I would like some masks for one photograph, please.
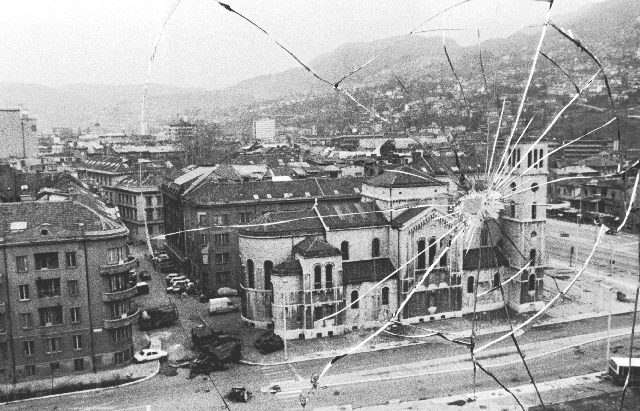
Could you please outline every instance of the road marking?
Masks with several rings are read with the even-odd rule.
[[[294,366],[290,363],[289,362],[288,367],[294,375],[297,380],[299,381],[303,381],[304,379]]]
[[[275,396],[278,398],[283,400],[291,398],[298,398],[302,391],[301,389],[297,389],[295,390],[285,391],[276,393]]]

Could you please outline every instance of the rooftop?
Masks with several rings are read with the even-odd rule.
[[[396,270],[389,258],[374,258],[374,259],[354,261],[344,262],[342,263],[343,273],[343,285],[356,284],[364,282],[378,282]],[[397,276],[397,272],[394,276]]]
[[[306,239],[300,242],[293,247],[293,252],[301,255],[305,257],[329,257],[338,255],[342,255],[340,251],[320,237],[307,237]]]

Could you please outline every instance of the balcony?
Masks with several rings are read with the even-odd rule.
[[[124,290],[113,292],[102,292],[102,302],[106,303],[123,300],[131,298],[137,294],[137,290],[135,286]]]
[[[109,275],[127,272],[134,269],[138,268],[138,262],[136,258],[130,255],[126,260],[120,261],[119,263],[106,265],[102,265],[98,268],[101,275]]]
[[[123,327],[136,323],[138,316],[139,310],[138,308],[135,312],[130,315],[126,316],[122,318],[114,319],[104,319],[103,322],[104,329],[114,329]]]

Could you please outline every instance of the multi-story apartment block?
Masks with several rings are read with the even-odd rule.
[[[137,266],[137,261],[128,255],[126,240],[129,232],[114,212],[94,197],[77,190],[66,195],[49,194],[37,201],[0,204],[0,265],[2,269],[0,293],[0,381],[10,383],[39,378],[50,378],[56,375],[94,371],[127,363],[133,354],[132,326],[138,317],[131,300],[137,290],[129,285],[130,270]]]
[[[16,108],[14,109],[0,109],[0,158],[33,158],[37,157],[39,153],[37,131],[37,120],[21,109]]]

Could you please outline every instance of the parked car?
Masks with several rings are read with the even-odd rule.
[[[178,320],[178,312],[175,305],[170,304],[156,307],[146,308],[140,311],[138,320],[138,324],[141,331],[146,331],[162,327],[168,326],[174,323]]]
[[[167,293],[174,293],[185,292],[190,289],[195,287],[194,283],[188,280],[184,279],[179,279],[181,280],[173,280],[170,285],[166,290]]]
[[[174,272],[175,273],[171,273],[166,276],[165,279],[167,286],[167,287],[171,285],[172,280],[177,277],[179,277],[179,274]]]
[[[565,232],[563,232],[559,235],[562,237],[569,237],[569,234]]]
[[[254,341],[254,346],[261,354],[265,354],[270,353],[284,349],[284,343],[283,339],[272,331],[268,331],[264,333]]]
[[[148,348],[150,349],[143,349],[138,353],[134,355],[133,361],[137,363],[141,363],[149,361],[157,360],[164,361],[168,358],[168,352],[158,349],[154,349]]]
[[[148,283],[144,282],[141,282],[136,284],[136,295],[140,295],[149,294],[149,287]]]
[[[138,274],[140,280],[145,281],[151,280],[151,273],[148,271],[142,271]]]
[[[157,261],[161,263],[164,262],[169,261],[170,259],[170,258],[167,254],[163,253],[162,254],[158,254],[156,257]]]
[[[228,313],[230,312],[239,311],[239,307],[234,303],[226,297],[222,297],[220,298],[216,298],[209,300],[209,314],[212,316],[218,314]]]
[[[222,287],[217,290],[217,295],[221,297],[236,296],[238,295],[238,291],[236,289],[228,287]]]
[[[180,271],[179,267],[178,267],[174,264],[169,262],[169,263],[157,265],[156,268],[160,273],[176,273]]]
[[[251,393],[244,387],[232,387],[231,391],[229,392],[228,397],[231,400],[235,402],[248,402],[251,396]]]

